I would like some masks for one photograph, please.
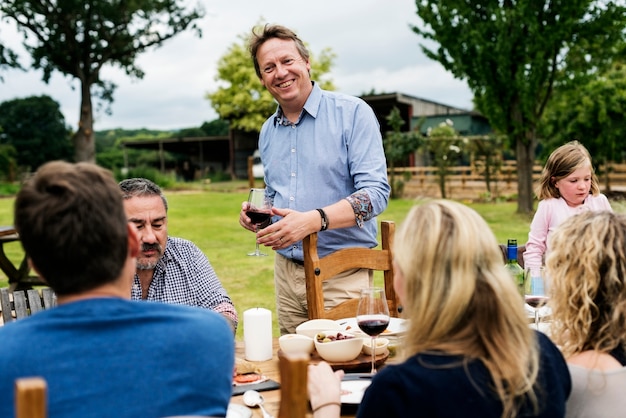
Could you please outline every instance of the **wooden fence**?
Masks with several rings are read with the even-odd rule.
[[[517,195],[517,171],[515,161],[506,161],[501,166],[499,170],[492,175],[490,180],[491,192],[488,192],[483,167],[474,165],[447,167],[449,173],[446,177],[446,197],[452,199],[465,199],[476,200],[500,198],[511,198]],[[405,198],[430,197],[442,197],[439,185],[438,168],[433,166],[425,166],[423,167],[399,167],[394,169],[395,181],[402,180],[404,184],[402,194]],[[626,191],[626,164],[609,164],[607,180],[605,167],[599,167],[597,171],[601,190]],[[543,168],[541,164],[534,164],[533,169],[533,180],[536,186]]]

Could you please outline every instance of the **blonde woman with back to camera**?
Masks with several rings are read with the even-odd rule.
[[[609,212],[587,212],[568,219],[555,232],[550,240],[551,251],[546,260],[547,275],[551,278],[550,302],[553,312],[553,318],[550,335],[560,347],[568,363],[573,383],[572,394],[567,404],[567,417],[623,417],[626,412],[626,215]]]
[[[373,378],[358,409],[357,417],[402,417],[406,416],[506,418],[517,417],[563,417],[571,383],[565,360],[557,348],[545,335],[530,329],[522,300],[514,284],[504,267],[497,240],[484,220],[473,210],[459,203],[443,200],[435,200],[412,208],[396,235],[394,262],[394,285],[410,324],[404,339],[403,363],[383,367]],[[327,363],[309,367],[309,393],[315,418],[339,416],[341,370],[335,374]]]

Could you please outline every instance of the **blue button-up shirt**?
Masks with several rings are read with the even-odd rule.
[[[264,123],[260,133],[259,148],[265,172],[266,191],[273,199],[273,205],[278,208],[287,208],[299,211],[307,211],[327,206],[347,197],[355,209],[356,226],[320,232],[318,236],[318,251],[321,257],[342,248],[358,246],[371,248],[377,245],[376,235],[377,231],[376,216],[386,209],[390,191],[387,179],[387,169],[379,123],[372,109],[360,98],[323,90],[314,82],[312,91],[297,122],[293,125],[284,118],[280,109]],[[302,241],[288,248],[277,251],[287,258],[303,259]]]

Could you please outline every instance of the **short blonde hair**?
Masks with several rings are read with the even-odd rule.
[[[587,149],[577,141],[571,141],[559,147],[551,153],[542,171],[536,194],[539,200],[551,198],[560,198],[560,193],[558,189],[555,185],[556,182],[568,176],[578,169],[585,167],[589,167],[591,171],[591,184],[590,193],[596,197],[600,192],[598,180],[593,167],[591,157]]]
[[[589,211],[574,216],[564,221],[549,239],[551,250],[546,259],[546,273],[549,280],[550,303],[553,311],[553,322],[551,328],[551,335],[566,357],[585,351],[590,350],[606,353],[618,347],[626,348],[626,215],[605,211]]]
[[[405,338],[405,355],[412,355],[428,350],[440,350],[451,354],[464,356],[468,360],[479,359],[487,367],[494,381],[494,390],[503,403],[503,416],[514,417],[520,403],[528,399],[537,405],[534,387],[538,372],[538,349],[534,333],[529,327],[522,300],[513,281],[505,269],[498,242],[486,222],[473,210],[459,203],[445,200],[434,200],[412,208],[397,232],[394,253],[395,264],[404,278],[405,314],[415,326],[410,327]]]

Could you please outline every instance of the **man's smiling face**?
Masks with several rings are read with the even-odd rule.
[[[297,107],[302,108],[312,88],[310,76],[310,63],[299,54],[296,44],[293,40],[285,40],[277,38],[272,38],[260,46],[257,52],[257,59],[261,73],[261,82],[282,107]]]

